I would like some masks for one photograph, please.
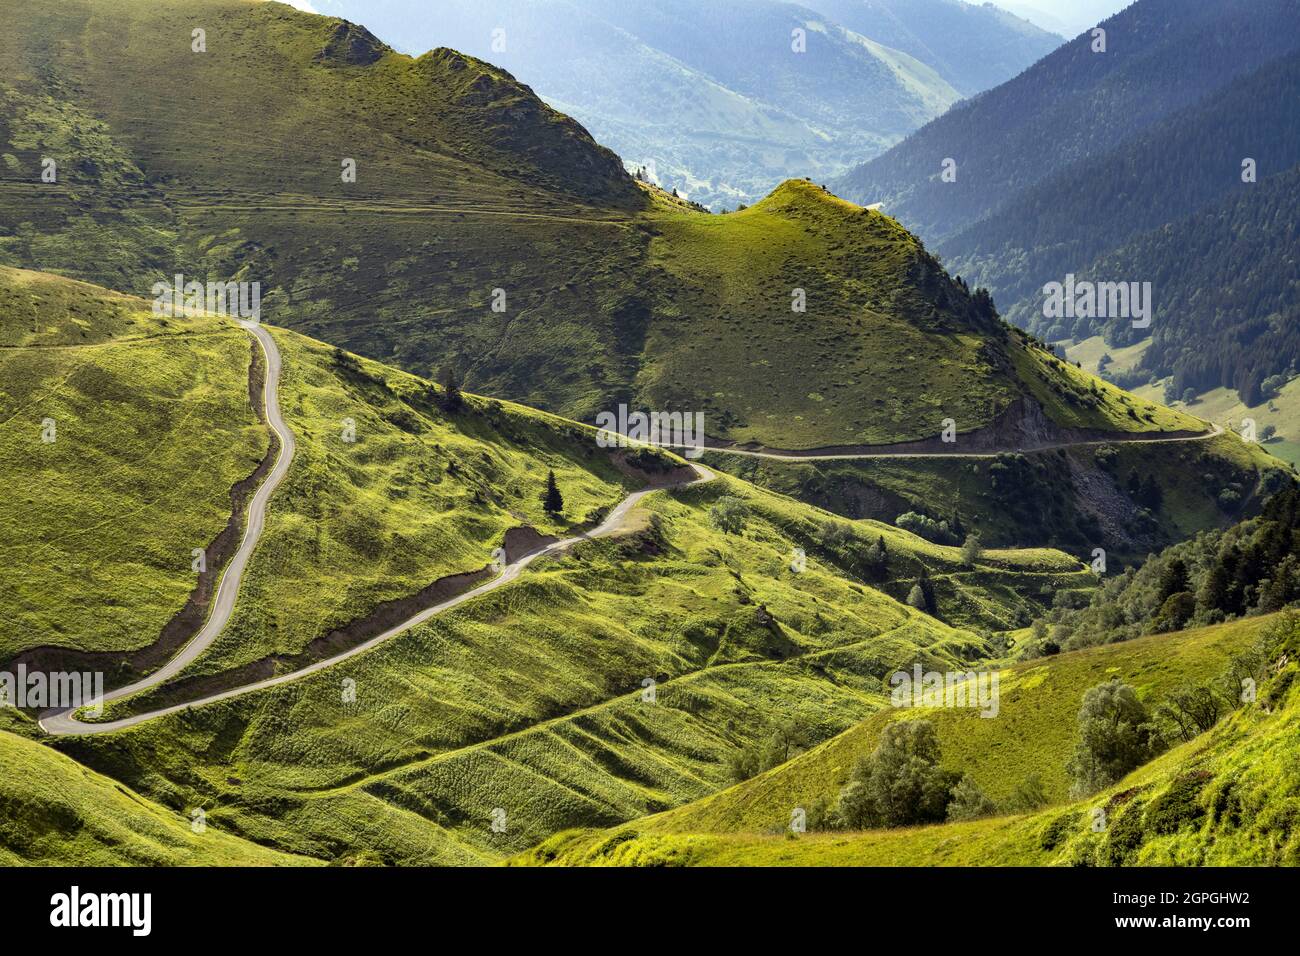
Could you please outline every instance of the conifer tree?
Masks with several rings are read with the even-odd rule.
[[[544,510],[550,515],[555,516],[562,514],[564,507],[564,503],[556,481],[554,470],[549,470],[547,478],[546,488],[541,497]]]

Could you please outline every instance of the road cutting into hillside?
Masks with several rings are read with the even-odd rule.
[[[715,480],[715,472],[700,464],[690,463],[694,475],[689,480],[638,490],[624,497],[594,530],[541,546],[505,565],[499,575],[478,586],[425,609],[353,648],[291,672],[125,718],[101,722],[85,722],[76,717],[77,708],[52,709],[41,714],[38,725],[50,735],[83,735],[108,733],[191,708],[230,699],[296,681],[369,651],[427,620],[516,580],[527,566],[539,558],[560,553],[583,541],[620,532],[633,508],[647,495],[657,491],[679,489]],[[241,322],[262,348],[267,364],[263,395],[266,421],[280,439],[280,451],[273,468],[250,502],[248,518],[240,545],[222,577],[207,622],[173,659],[145,678],[104,694],[105,703],[155,688],[178,674],[210,647],[231,619],[242,579],[264,528],[268,500],[287,474],[296,449],[293,433],[284,421],[279,402],[279,381],[283,359],[271,335],[257,322]],[[789,461],[846,460],[878,458],[993,457],[1007,452],[870,452],[820,455],[724,448],[704,448],[716,453]],[[1222,427],[1214,424],[1209,432],[1200,435],[1066,442],[1027,450],[1037,451],[1121,442],[1203,441],[1223,433]]]
[[[284,421],[278,398],[282,358],[277,346],[267,330],[255,322],[240,322],[262,349],[266,364],[263,387],[263,406],[267,424],[277,436],[280,446],[276,461],[249,503],[246,523],[239,547],[223,573],[204,626],[171,660],[145,678],[104,694],[105,702],[149,689],[173,677],[205,651],[222,632],[232,616],[243,577],[264,528],[268,503],[273,493],[286,476],[296,449],[294,435]],[[39,725],[50,734],[85,732],[75,728],[95,727],[75,720],[71,709],[47,711],[40,716]]]
[[[693,477],[685,481],[641,489],[624,497],[595,529],[541,546],[505,565],[500,574],[479,586],[423,610],[354,648],[314,663],[299,670],[160,709],[112,721],[84,722],[76,718],[76,707],[46,711],[38,721],[44,732],[54,735],[85,735],[112,732],[189,708],[242,696],[303,678],[365,652],[438,615],[517,579],[525,567],[540,557],[559,553],[585,540],[607,536],[623,529],[631,512],[646,495],[657,491],[683,488],[713,480],[717,476],[705,466],[692,463]],[[249,558],[263,530],[267,501],[287,472],[296,447],[292,433],[283,420],[278,400],[278,380],[282,365],[281,354],[268,332],[258,324],[244,323],[263,348],[267,362],[264,398],[267,420],[280,438],[281,452],[274,467],[254,497],[241,546],[223,576],[209,619],[201,631],[166,665],[141,680],[104,694],[105,702],[149,690],[172,678],[208,648],[225,627],[233,612],[237,593]]]
[[[1149,444],[1177,442],[1205,441],[1222,435],[1225,430],[1220,424],[1209,422],[1209,430],[1195,435],[1174,435],[1159,437],[1144,437],[1144,433],[1116,433],[1113,438],[1047,443],[1030,447],[972,452],[961,451],[875,452],[830,453],[820,454],[814,449],[807,452],[754,450],[728,446],[698,446],[663,444],[658,446],[674,450],[741,456],[792,462],[891,459],[971,458],[976,459],[992,459],[1004,454],[1027,454],[1071,448],[1120,444]]]

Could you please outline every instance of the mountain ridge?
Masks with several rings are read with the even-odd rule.
[[[70,22],[65,10],[24,12],[25,27],[0,41],[0,61],[12,64],[0,129],[13,160],[0,169],[0,262],[70,275],[137,294],[176,274],[260,282],[266,320],[423,374],[454,366],[469,388],[586,421],[621,404],[702,412],[709,436],[792,448],[919,439],[937,434],[948,417],[965,433],[987,422],[1026,387],[1011,356],[1022,348],[999,325],[989,303],[948,277],[917,239],[884,215],[840,201],[810,182],[787,181],[749,209],[714,216],[628,177],[615,157],[504,71],[446,49],[413,58],[378,47],[361,28],[278,5],[202,0],[211,20],[205,53],[190,52],[191,4],[89,0],[90,20]],[[47,29],[97,37],[115,17],[132,26],[130,48],[98,45],[85,61],[56,56],[42,68],[69,97],[51,99],[32,78]],[[177,105],[147,75],[160,65],[190,79]],[[319,61],[329,45],[364,51],[362,65]],[[39,182],[41,157],[65,157],[58,183]],[[272,118],[264,131],[236,122],[250,107]],[[272,135],[286,144],[273,160],[264,143]],[[153,62],[134,52],[146,46],[162,48]]]

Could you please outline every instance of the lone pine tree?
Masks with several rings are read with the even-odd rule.
[[[544,509],[548,514],[556,516],[562,514],[564,506],[563,499],[556,482],[554,471],[550,470],[547,477],[546,488],[541,498]]]
[[[440,381],[443,391],[441,402],[443,409],[450,412],[458,411],[464,403],[460,388],[460,382],[454,366],[446,365],[441,372]]]

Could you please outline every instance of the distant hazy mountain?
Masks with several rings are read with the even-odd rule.
[[[1130,4],[1133,0],[996,0],[995,5],[1035,24],[1043,29],[1069,37],[1073,37],[1097,24]]]
[[[847,28],[902,51],[933,67],[940,75],[966,97],[990,88],[1012,77],[1055,48],[1065,38],[1049,33],[1028,21],[987,3],[980,6],[955,0],[810,0],[809,4]]]
[[[956,107],[887,152],[840,178],[838,188],[848,198],[863,202],[883,201],[890,212],[930,242],[943,240],[996,211],[1016,195],[1079,160],[1101,155],[1121,146],[1134,135],[1300,44],[1300,33],[1277,28],[1296,16],[1297,0],[1143,0],[1107,21],[1107,52],[1093,53],[1089,36],[1077,37],[1008,83]],[[944,182],[940,175],[944,158],[955,160],[956,181]]]
[[[637,4],[615,4],[600,0],[440,0],[435,4],[405,0],[318,0],[315,9],[361,22],[398,48],[416,55],[441,44],[463,50],[507,69],[553,105],[571,115],[631,165],[649,165],[659,182],[714,207],[754,201],[787,176],[826,179],[885,149],[964,96],[1009,77],[1051,49],[1059,39],[1001,12],[946,0],[918,0],[934,15],[918,16],[899,0],[795,4],[763,0],[650,0]],[[804,34],[806,53],[792,50],[796,29]],[[830,6],[854,22],[841,22]],[[896,38],[901,47],[871,31]]]
[[[1290,243],[1253,242],[1264,263],[1231,278],[1232,296],[1206,287],[1211,275],[1222,276],[1223,237],[1207,237],[1176,251],[1167,242],[1195,227],[1255,225],[1261,237],[1285,235],[1275,213],[1284,197],[1249,195],[1300,161],[1300,131],[1294,107],[1300,96],[1300,33],[1292,28],[1300,16],[1298,0],[1142,0],[1105,22],[1107,50],[1093,53],[1091,36],[1079,36],[1017,78],[955,109],[834,184],[841,193],[859,202],[882,201],[887,210],[933,245],[951,268],[972,283],[989,287],[1004,315],[1053,340],[1106,333],[1112,345],[1154,337],[1141,367],[1197,389],[1228,385],[1254,396],[1260,379],[1290,369],[1295,342],[1284,336],[1260,354],[1219,341],[1225,329],[1243,330],[1274,312],[1287,316]],[[1151,330],[1134,330],[1130,323],[1042,316],[1042,286],[1069,273],[1113,281],[1153,281],[1157,312]],[[1243,182],[1242,162],[1254,159],[1256,182]],[[1210,341],[1221,343],[1217,360],[1207,363],[1203,353]],[[955,182],[940,176],[944,159],[955,160]],[[1178,336],[1164,330],[1177,307]],[[1215,205],[1222,213],[1192,219]]]

